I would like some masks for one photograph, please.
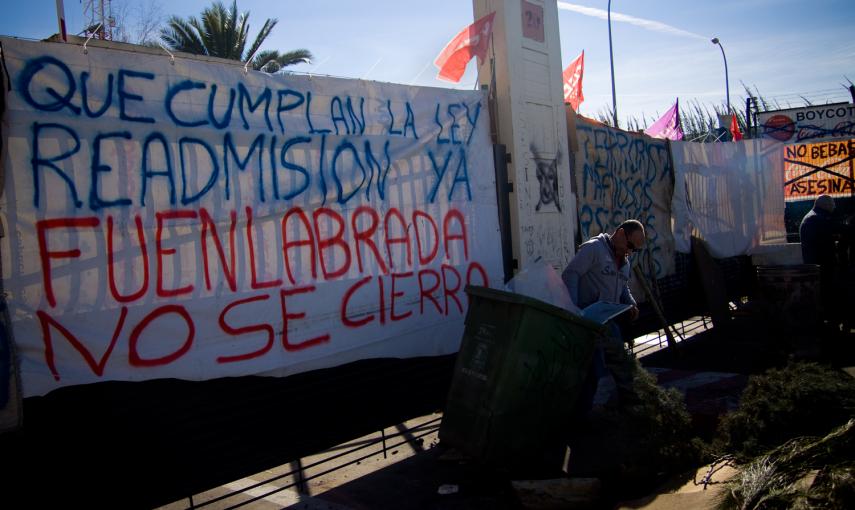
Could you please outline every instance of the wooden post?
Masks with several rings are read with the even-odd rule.
[[[633,270],[643,289],[649,301],[652,305],[657,316],[665,331],[668,346],[674,350],[674,352],[678,352],[677,344],[666,318],[656,298],[653,294],[640,267],[637,265],[633,265]]]

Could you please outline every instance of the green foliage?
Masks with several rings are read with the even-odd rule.
[[[275,18],[267,18],[251,45],[247,48],[250,27],[249,22],[249,12],[239,13],[235,0],[229,9],[222,3],[217,1],[202,11],[201,18],[191,17],[185,20],[175,16],[169,19],[166,28],[161,29],[161,38],[171,49],[199,55],[204,55],[245,62],[252,58],[253,69],[260,69],[266,65],[276,64],[279,68],[311,60],[312,56],[308,50],[302,49],[280,54],[277,50],[258,53],[260,47],[278,22]]]
[[[692,439],[691,417],[687,410],[682,394],[674,388],[664,389],[657,385],[656,378],[639,365],[633,386],[639,398],[640,403],[630,408],[628,416],[633,428],[637,429],[640,437],[636,438],[641,448],[649,450],[657,458],[657,464],[665,463],[676,468],[682,468],[697,460],[698,451]]]
[[[276,50],[266,50],[258,52],[252,63],[253,70],[261,70],[270,73],[274,73],[288,66],[300,63],[311,63],[312,55],[307,49],[299,49],[283,53]]]
[[[583,448],[594,449],[599,467],[594,471],[597,476],[616,476],[630,493],[636,490],[647,490],[653,484],[660,483],[667,475],[682,471],[697,464],[701,459],[703,444],[693,433],[690,416],[687,410],[681,393],[675,389],[664,389],[658,386],[654,377],[636,363],[636,373],[633,387],[638,398],[634,405],[617,409],[607,407],[591,417],[593,435],[582,438]]]
[[[680,120],[684,135],[684,141],[713,142],[723,139],[719,128],[719,115],[728,115],[726,103],[711,106],[703,104],[698,99],[680,100]],[[747,125],[744,106],[748,97],[753,97],[756,101],[755,110],[764,111],[780,109],[780,105],[775,101],[769,101],[764,98],[756,87],[753,91],[743,83],[744,95],[735,99],[731,104],[731,108],[736,116],[740,131],[746,135]],[[629,117],[621,127],[626,130],[638,132],[642,131],[657,120],[658,116],[651,117],[642,116],[642,118]],[[613,110],[608,107],[597,112],[596,119],[606,125],[613,126]],[[726,134],[727,140],[730,135]],[[725,127],[729,128],[729,123]]]
[[[850,420],[823,438],[809,437],[795,438],[759,457],[744,467],[728,484],[730,490],[724,492],[724,497],[719,506],[724,509],[814,509],[819,508],[846,509],[855,507],[855,420]]]
[[[761,375],[751,377],[742,395],[739,408],[723,417],[719,425],[715,448],[745,459],[758,455],[793,438],[801,436],[821,436],[855,416],[855,380],[843,372],[814,363],[791,363],[783,369],[772,369]]]

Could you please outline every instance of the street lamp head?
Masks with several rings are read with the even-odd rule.
[[[729,114],[731,112],[730,103],[729,84],[729,80],[727,66],[727,61],[724,49],[717,37],[715,37],[710,40],[714,45],[718,45],[721,51],[724,62],[725,74],[726,93],[727,101],[727,110]]]

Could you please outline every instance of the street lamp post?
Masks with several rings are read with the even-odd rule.
[[[730,102],[729,87],[729,81],[727,63],[726,56],[723,47],[720,42],[718,38],[713,38],[711,41],[713,44],[718,45],[721,51],[724,60],[725,72],[726,85],[727,107],[727,113],[730,114],[731,112]]]
[[[611,25],[611,19],[610,10],[611,0],[608,0],[608,9],[607,14],[608,22],[609,44],[610,55],[611,73],[612,98],[613,102],[613,117],[615,128],[618,128],[618,120],[616,106],[616,98],[615,87],[614,70]]]

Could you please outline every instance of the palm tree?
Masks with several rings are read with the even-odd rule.
[[[218,0],[201,12],[201,20],[191,16],[187,20],[174,16],[169,19],[166,28],[161,29],[161,38],[171,49],[199,55],[205,55],[245,62],[252,58],[252,69],[274,72],[284,67],[298,63],[311,61],[312,55],[307,49],[300,49],[284,53],[273,50],[266,50],[255,55],[278,21],[274,18],[268,18],[255,38],[251,46],[245,51],[249,31],[248,12],[239,14],[235,0],[229,10]]]
[[[300,49],[282,53],[275,50],[266,50],[258,52],[253,60],[252,65],[253,69],[267,72],[274,73],[282,68],[300,63],[311,63],[312,55],[307,49]]]

